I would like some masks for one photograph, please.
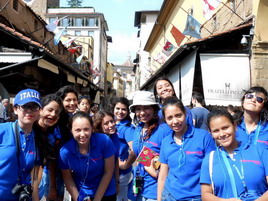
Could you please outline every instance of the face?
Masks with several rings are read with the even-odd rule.
[[[113,117],[107,115],[103,118],[102,123],[102,129],[104,133],[108,134],[112,135],[110,134],[115,134],[116,132],[115,119],[114,121]]]
[[[63,100],[63,105],[65,110],[69,113],[74,113],[76,110],[78,106],[77,96],[73,93],[67,93],[66,97]]]
[[[152,120],[153,117],[155,112],[153,107],[151,106],[142,106],[140,105],[135,107],[135,113],[137,117],[139,120],[140,121],[146,124],[147,123]]]
[[[82,99],[79,105],[78,106],[80,111],[82,111],[88,113],[90,109],[90,105],[87,99]]]
[[[55,101],[51,101],[50,103],[46,105],[43,109],[40,110],[40,117],[38,122],[42,127],[47,128],[51,127],[56,124],[59,118],[59,117],[61,110],[60,105]]]
[[[83,118],[79,117],[72,122],[72,127],[71,131],[73,135],[74,138],[77,142],[80,147],[86,147],[89,145],[90,139],[92,132],[92,127],[88,119],[81,117]]]
[[[119,121],[124,120],[127,116],[128,115],[127,106],[121,103],[117,103],[114,108],[114,114],[117,121]]]
[[[246,94],[243,103],[243,108],[246,112],[247,111],[253,112],[260,113],[264,106],[264,102],[266,99],[265,95],[263,93],[259,93],[253,92],[255,93],[250,93]]]
[[[212,118],[209,124],[211,135],[212,133],[212,136],[217,143],[217,144],[222,146],[225,148],[232,148],[235,146],[236,142],[235,138],[236,138],[235,134],[236,130],[236,128],[234,124],[232,124],[228,118],[224,116],[219,116],[221,117],[216,117]]]
[[[162,99],[166,99],[164,98],[170,97],[174,95],[174,91],[171,85],[168,81],[164,80],[160,80],[156,83],[156,87],[157,95]]]
[[[34,123],[39,117],[40,111],[40,106],[39,106],[35,103],[30,102],[22,106],[18,106],[14,107],[14,112],[17,116],[18,114],[18,121],[23,125],[30,125]]]
[[[175,105],[171,105],[167,107],[164,112],[165,112],[165,120],[167,124],[171,127],[174,132],[180,135],[184,134],[187,128],[186,123],[186,118],[185,114],[180,108]]]

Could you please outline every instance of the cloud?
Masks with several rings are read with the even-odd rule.
[[[116,65],[116,64],[120,65],[123,64],[128,58],[130,53],[131,56],[132,62],[135,56],[136,58],[136,54],[139,45],[137,35],[136,33],[132,33],[131,35],[127,35],[119,32],[111,35],[112,37],[113,42],[112,43],[108,43],[108,62],[111,62]]]

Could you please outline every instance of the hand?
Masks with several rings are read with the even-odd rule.
[[[235,198],[229,198],[231,199],[227,199],[225,200],[232,201],[242,201],[242,200]]]
[[[154,168],[154,160],[151,160],[151,162],[150,166],[144,166],[144,168],[152,177],[157,178],[158,176],[157,170]]]

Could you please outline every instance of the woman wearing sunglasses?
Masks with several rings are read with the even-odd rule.
[[[237,125],[237,137],[238,141],[240,141],[252,144],[262,143],[263,144],[268,145],[268,136],[267,134],[268,130],[268,126],[267,119],[268,121],[267,98],[267,91],[263,87],[255,86],[246,91],[242,98],[242,102],[243,114],[238,121]]]
[[[158,179],[158,192],[157,201],[173,201],[177,200],[194,201],[201,201],[201,194],[199,182],[201,165],[202,161],[206,154],[215,149],[215,144],[210,134],[205,130],[197,128],[190,124],[186,120],[186,111],[184,106],[180,100],[175,97],[170,97],[165,100],[162,108],[165,121],[173,131],[172,135],[167,136],[162,142],[160,150],[160,171]]]

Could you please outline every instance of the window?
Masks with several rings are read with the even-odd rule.
[[[61,20],[61,25],[64,27],[68,26],[69,22],[69,19],[67,18],[63,18],[65,19]]]
[[[93,27],[98,26],[98,20],[95,18],[87,18],[86,21],[86,26],[92,26]]]
[[[94,37],[94,31],[88,31],[88,36],[90,36]]]
[[[17,11],[18,11],[18,0],[13,0],[13,9]]]
[[[49,23],[53,23],[56,19],[56,17],[50,17],[49,19]]]
[[[83,26],[83,19],[81,18],[75,18],[75,26],[79,26],[79,27]]]
[[[81,35],[81,31],[77,30],[76,32],[75,30],[75,36],[80,36]]]

